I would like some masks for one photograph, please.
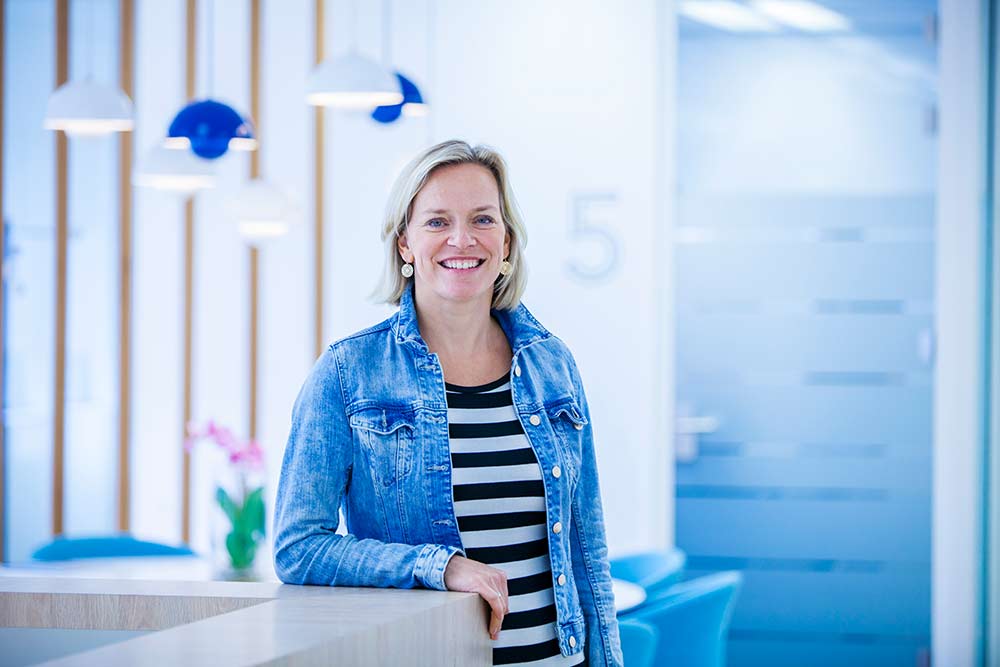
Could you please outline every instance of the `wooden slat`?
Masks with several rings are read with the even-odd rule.
[[[64,529],[63,506],[64,501],[65,411],[65,382],[66,362],[65,353],[66,331],[68,209],[68,147],[65,133],[56,131],[56,296],[55,329],[55,368],[53,404],[53,477],[52,535],[60,535]],[[69,31],[69,11],[68,0],[56,0],[56,88],[68,81]]]
[[[323,106],[314,106],[314,268],[314,353],[317,358],[323,351],[324,285],[324,230],[323,226],[324,214],[324,149],[325,139]],[[314,35],[315,61],[318,65],[324,58],[324,0],[314,0]]]
[[[196,44],[197,34],[196,29],[197,0],[187,0],[186,5],[186,44],[185,77],[185,102],[193,100],[195,95],[196,77]]]
[[[185,202],[184,225],[184,316],[183,371],[183,414],[182,433],[187,436],[187,424],[191,421],[192,387],[193,272],[194,240],[194,200],[190,196]],[[196,0],[186,0],[186,26],[185,45],[186,51],[185,86],[186,102],[191,100],[195,97],[196,75],[196,20],[197,4]],[[190,454],[184,450],[182,464],[182,519],[181,533],[183,543],[190,543],[191,483],[191,465]]]
[[[119,133],[119,248],[120,258],[119,313],[119,413],[118,436],[118,530],[128,531],[130,527],[130,425],[131,403],[131,352],[132,248],[132,192],[130,180],[132,168],[133,132]],[[119,0],[119,85],[131,99],[134,95],[134,0]]]
[[[250,70],[250,110],[251,116],[258,141],[258,149],[250,152],[250,178],[254,179],[260,177],[260,135],[261,131],[260,112],[260,37],[261,33],[260,18],[260,0],[250,0],[250,58],[249,62]]]

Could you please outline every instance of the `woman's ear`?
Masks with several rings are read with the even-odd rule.
[[[412,254],[409,248],[405,232],[397,236],[397,247],[404,261],[409,262],[412,260]]]

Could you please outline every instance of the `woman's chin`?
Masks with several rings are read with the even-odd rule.
[[[456,303],[473,302],[492,299],[492,284],[488,285],[476,284],[454,281],[450,281],[436,286],[433,290],[434,294],[439,298],[443,300]]]

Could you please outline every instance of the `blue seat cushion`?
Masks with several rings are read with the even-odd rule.
[[[191,556],[195,553],[185,546],[173,546],[140,540],[126,534],[109,536],[77,538],[57,537],[51,542],[39,548],[32,555],[32,559],[40,561],[59,561],[88,558],[158,556]]]

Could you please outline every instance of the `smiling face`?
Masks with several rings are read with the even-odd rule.
[[[439,168],[433,172],[412,202],[408,225],[396,243],[402,258],[413,265],[416,297],[422,308],[445,302],[471,302],[483,300],[488,308],[492,301],[494,284],[499,274],[500,264],[509,254],[509,238],[501,216],[499,194],[495,178],[489,170],[477,164],[459,164]]]

